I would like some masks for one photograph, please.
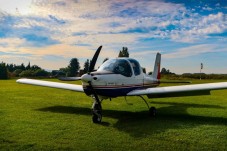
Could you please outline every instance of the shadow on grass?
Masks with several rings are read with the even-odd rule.
[[[201,125],[227,125],[227,118],[217,117],[202,116],[196,115],[191,115],[187,113],[187,109],[190,108],[224,109],[225,108],[215,105],[206,105],[178,103],[158,102],[152,102],[152,104],[158,104],[169,105],[166,107],[161,107],[157,109],[158,115],[154,118],[149,117],[148,111],[133,112],[128,111],[110,110],[103,110],[103,121],[101,125],[106,126],[111,125],[107,122],[105,122],[105,117],[108,117],[118,119],[118,121],[112,126],[118,130],[123,131],[129,134],[134,137],[143,137],[145,136],[163,132],[169,129],[183,129],[192,128]],[[80,107],[58,106],[54,106],[50,107],[38,109],[39,111],[59,113],[70,114],[78,114],[87,115],[91,116],[91,109],[89,108]]]

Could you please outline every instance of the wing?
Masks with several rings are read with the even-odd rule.
[[[28,84],[42,86],[56,88],[69,90],[81,92],[84,92],[82,85],[78,85],[70,84],[55,82],[45,81],[40,80],[26,79],[19,79],[15,82],[26,84]]]
[[[151,88],[136,90],[134,90],[128,93],[127,95],[131,96],[138,95],[148,95],[149,98],[153,98],[168,97],[175,97],[186,96],[205,95],[209,95],[211,90],[226,89],[227,89],[227,82],[219,82],[221,83],[216,83],[198,84],[188,85],[178,86],[160,87],[155,88]]]

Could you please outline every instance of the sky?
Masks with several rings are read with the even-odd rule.
[[[58,69],[67,66],[71,58],[78,58],[82,69],[86,59],[91,59],[97,48],[101,45],[103,46],[96,66],[98,67],[106,57],[111,58],[116,58],[122,47],[128,47],[130,57],[138,60],[143,68],[144,66],[148,72],[153,70],[155,56],[158,51],[162,54],[162,61],[161,66],[177,74],[188,73],[200,73],[200,64],[203,63],[202,73],[227,73],[227,0],[205,0],[201,1],[197,0],[22,0],[18,1],[14,0],[0,0],[0,62],[19,64],[23,63],[26,65],[30,62],[48,70]]]

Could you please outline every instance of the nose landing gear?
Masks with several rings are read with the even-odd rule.
[[[92,106],[92,119],[93,123],[101,123],[102,119],[102,109],[101,102],[97,103],[97,101],[94,101],[93,105]]]

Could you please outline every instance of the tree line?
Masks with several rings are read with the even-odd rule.
[[[19,65],[11,64],[7,64],[3,62],[0,63],[0,79],[7,79],[15,77],[52,77],[65,76],[72,77],[81,75],[88,72],[90,64],[90,60],[88,59],[85,61],[82,70],[79,69],[81,69],[79,61],[77,58],[72,58],[70,61],[68,66],[64,68],[60,68],[59,70],[54,70],[51,72],[49,72],[36,65],[30,65],[30,61],[26,67],[23,63]],[[227,74],[215,74],[195,73],[185,73],[181,75],[178,75],[165,68],[161,68],[161,74],[163,78],[170,79],[200,79],[200,77],[203,79],[227,79]],[[129,57],[128,47],[122,47],[122,50],[119,51],[118,57]],[[109,59],[110,58],[104,58],[103,63]],[[146,72],[146,68],[143,68],[143,71]],[[152,71],[147,74],[152,74]]]
[[[163,68],[162,67],[161,73],[161,77],[165,79],[174,80],[189,79],[211,79],[216,80],[218,79],[223,80],[227,80],[227,74],[213,74],[197,73],[190,73],[176,74],[169,71],[171,70]]]
[[[85,62],[83,66],[83,70],[80,70],[81,67],[80,66],[79,60],[76,58],[72,58],[70,61],[68,66],[64,68],[60,68],[59,70],[54,70],[51,72],[49,72],[43,69],[37,65],[31,65],[30,62],[25,67],[24,63],[20,64],[21,65],[11,64],[7,64],[3,62],[0,63],[0,79],[7,79],[17,77],[51,77],[64,76],[73,77],[78,75],[79,74],[83,74],[88,72],[90,64],[90,60],[88,58]],[[127,47],[123,47],[122,50],[120,50],[118,57],[129,57],[128,49]],[[110,58],[105,58],[103,62],[107,61]],[[82,73],[79,73],[79,71],[82,71]]]
[[[36,65],[30,65],[30,61],[26,67],[23,63],[21,65],[11,64],[7,64],[3,62],[1,62],[0,65],[0,79],[8,79],[14,77],[35,77],[44,76],[42,77],[48,76],[49,73],[40,67]]]

